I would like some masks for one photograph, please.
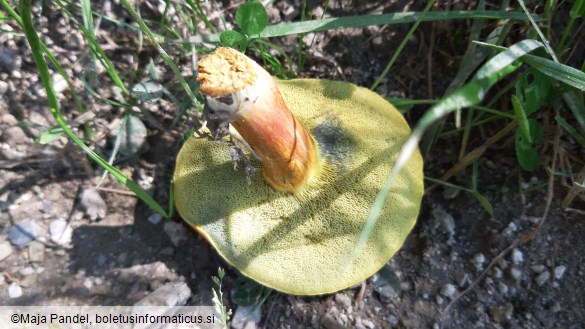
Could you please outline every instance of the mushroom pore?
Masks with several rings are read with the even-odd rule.
[[[229,145],[208,140],[203,134],[193,136],[186,141],[178,156],[174,177],[176,206],[182,217],[211,243],[225,260],[247,276],[267,286],[286,293],[302,295],[316,295],[334,292],[359,283],[380,269],[400,248],[416,221],[423,192],[422,158],[416,151],[400,174],[362,251],[357,256],[353,253],[376,196],[395,161],[400,148],[410,133],[410,128],[400,113],[383,98],[367,89],[348,83],[316,79],[274,80],[257,64],[242,54],[228,48],[220,48],[200,62],[199,80],[210,111],[217,114],[231,124],[229,134],[246,141],[253,151],[251,164],[262,169],[264,175],[253,175],[249,185],[241,169],[235,171]]]

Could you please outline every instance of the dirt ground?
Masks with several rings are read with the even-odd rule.
[[[532,239],[518,243],[541,224],[547,199],[547,173],[543,168],[531,173],[522,172],[515,160],[512,135],[488,151],[479,162],[478,189],[494,205],[494,216],[489,216],[471,194],[438,187],[426,192],[417,225],[402,248],[388,264],[397,277],[396,282],[384,282],[386,276],[378,275],[353,288],[330,295],[315,297],[301,297],[272,292],[262,307],[262,318],[251,327],[281,328],[585,328],[585,215],[561,210],[559,205],[568,188],[556,180],[550,212]],[[43,130],[55,125],[26,40],[14,23],[0,23],[0,30],[19,33],[0,33],[0,273],[0,305],[132,305],[169,282],[186,281],[189,290],[188,305],[212,305],[212,277],[220,266],[226,269],[225,291],[228,295],[239,274],[177,216],[163,221],[114,179],[108,176],[98,190],[93,189],[103,172],[64,136],[44,146],[35,142]],[[466,48],[470,22],[423,24],[404,50],[391,74],[376,91],[385,96],[415,98],[441,97]],[[344,80],[369,87],[409,29],[407,25],[324,32],[306,36],[307,62],[300,76]],[[147,128],[146,140],[137,152],[117,159],[115,165],[141,185],[162,205],[168,205],[169,184],[176,157],[191,121],[172,126],[174,108],[167,100],[144,105],[150,118],[143,118]],[[96,100],[83,90],[82,76],[88,49],[80,34],[53,4],[35,8],[35,20],[44,40],[73,79],[85,105],[91,104],[95,133],[92,147],[105,155],[112,151],[112,133],[121,118],[122,110]],[[163,66],[155,51],[146,44],[139,54],[136,35],[103,19],[98,39],[129,82],[137,69],[143,70],[150,59]],[[459,138],[442,138],[425,159],[425,175],[438,178],[457,161]],[[352,6],[350,1],[334,1],[328,11],[330,16],[422,9],[407,1],[373,2]],[[299,20],[298,2],[277,0],[269,9],[271,22]],[[62,79],[53,76],[64,116],[70,121],[80,116]],[[9,237],[16,224],[37,228],[34,241],[24,241],[21,248]],[[96,9],[123,20],[125,11],[114,3],[94,2]],[[112,97],[112,83],[101,72],[98,93]],[[274,41],[293,55],[297,39],[293,36]],[[450,180],[454,183],[469,186],[471,171],[467,169]],[[154,1],[143,8],[145,16],[158,14]],[[412,124],[424,108],[414,108],[406,117]],[[312,0],[308,10],[317,15],[324,7]],[[456,1],[453,9],[472,9],[473,5]],[[177,61],[190,74],[188,58]],[[478,135],[471,138],[474,147],[480,145],[483,137]],[[164,80],[175,83],[169,70],[162,75]],[[225,305],[235,310],[236,306],[228,296]],[[583,203],[572,206],[583,209]]]

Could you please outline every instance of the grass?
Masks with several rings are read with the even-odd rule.
[[[57,0],[55,4],[71,21],[72,27],[81,32],[87,43],[91,62],[104,68],[106,76],[87,75],[84,86],[95,102],[106,102],[120,109],[124,123],[132,108],[148,101],[158,102],[160,98],[147,91],[138,95],[131,90],[142,81],[126,78],[140,76],[137,72],[121,72],[114,58],[102,48],[95,20],[100,19],[135,32],[140,44],[144,35],[146,41],[143,46],[154,49],[161,60],[156,65],[170,69],[179,88],[164,87],[171,98],[180,99],[172,124],[159,129],[178,130],[177,124],[201,109],[201,96],[192,78],[186,78],[183,73],[188,66],[196,73],[196,62],[200,55],[221,44],[258,54],[275,75],[285,78],[294,77],[305,64],[301,40],[304,34],[348,28],[360,28],[378,25],[409,24],[411,28],[370,88],[375,89],[384,79],[390,79],[393,66],[403,55],[404,47],[425,22],[471,21],[469,40],[459,66],[444,95],[439,100],[400,100],[400,106],[407,110],[414,105],[426,104],[430,106],[414,127],[412,135],[404,146],[396,164],[375,201],[355,253],[359,253],[380,213],[382,204],[392,189],[394,179],[406,161],[419,144],[424,154],[432,151],[437,139],[456,136],[461,140],[458,161],[442,178],[427,177],[428,182],[454,187],[471,193],[491,216],[494,209],[478,185],[478,162],[489,147],[502,139],[513,136],[518,167],[524,172],[547,169],[556,161],[557,152],[550,152],[551,137],[545,137],[543,125],[555,125],[564,141],[581,148],[585,147],[585,107],[583,97],[585,86],[585,61],[577,62],[572,56],[582,31],[585,8],[585,0],[575,0],[569,9],[569,18],[560,36],[553,33],[552,22],[561,13],[558,1],[546,0],[543,13],[534,15],[522,0],[517,11],[507,11],[510,1],[501,1],[500,10],[486,10],[486,1],[479,1],[477,9],[468,11],[432,11],[434,1],[428,1],[424,11],[308,19],[304,9],[301,21],[269,25],[264,7],[256,2],[246,2],[236,10],[234,29],[225,28],[230,20],[225,11],[207,11],[200,1],[190,0],[181,2],[165,1],[161,17],[157,20],[143,18],[139,8],[126,0],[119,1],[127,12],[130,23],[106,16],[85,0],[79,3]],[[85,124],[83,134],[74,132],[66,118],[71,115],[62,111],[52,84],[50,67],[62,75],[70,87],[73,106],[81,113],[87,111],[72,81],[85,78],[67,75],[51,49],[42,42],[31,12],[31,0],[23,0],[16,6],[7,0],[0,0],[0,20],[11,24],[24,33],[47,95],[48,105],[57,125],[46,130],[41,141],[47,143],[64,134],[103,169],[112,175],[155,211],[166,218],[173,216],[172,181],[169,192],[169,205],[165,208],[114,165],[115,151],[107,161],[93,146],[94,128]],[[582,159],[562,159],[561,171],[550,174],[571,179],[573,195],[583,195],[583,185],[573,173],[585,165]],[[104,97],[93,90],[96,80],[117,86],[120,91],[117,99]],[[457,186],[447,180],[472,165],[471,180],[467,187]],[[468,151],[471,135],[491,132],[484,144]],[[296,47],[282,47],[279,38],[292,35],[300,37]],[[323,6],[328,9],[329,1],[323,1]],[[507,108],[495,107],[503,102]]]

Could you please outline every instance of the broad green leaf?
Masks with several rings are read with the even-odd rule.
[[[264,7],[261,3],[254,1],[242,4],[238,9],[236,13],[236,22],[243,32],[250,36],[256,35],[263,31],[266,27],[268,23],[268,15]]]
[[[546,76],[534,68],[531,68],[522,74],[516,86],[516,96],[521,103],[523,109],[526,117],[538,111],[543,104],[547,100],[551,86],[552,86],[551,79]]]
[[[542,143],[543,137],[543,132],[542,127],[538,121],[534,120],[529,120],[530,134],[534,143],[530,143],[519,130],[516,131],[515,140],[515,145],[517,158],[519,163],[525,170],[529,171],[533,171],[537,166],[539,164],[540,158],[538,151],[535,145]]]
[[[248,47],[249,42],[245,36],[238,32],[231,30],[221,32],[220,37],[220,41],[223,46],[230,47],[238,50],[242,52]]]

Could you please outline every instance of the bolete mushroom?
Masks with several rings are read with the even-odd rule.
[[[423,192],[422,158],[417,151],[401,172],[362,251],[352,256],[375,198],[392,167],[400,148],[410,133],[410,128],[400,113],[378,94],[350,83],[313,79],[275,80],[259,65],[241,53],[229,48],[218,48],[215,52],[199,61],[199,80],[202,93],[206,96],[205,111],[209,132],[188,138],[178,155],[174,177],[176,206],[182,217],[216,248],[223,258],[245,275],[264,285],[286,293],[301,295],[316,295],[334,292],[359,283],[379,270],[396,253],[415,224]],[[251,175],[234,169],[234,161],[242,157],[248,145],[251,164],[262,168],[262,175]],[[235,143],[210,141],[210,137],[229,136]]]

